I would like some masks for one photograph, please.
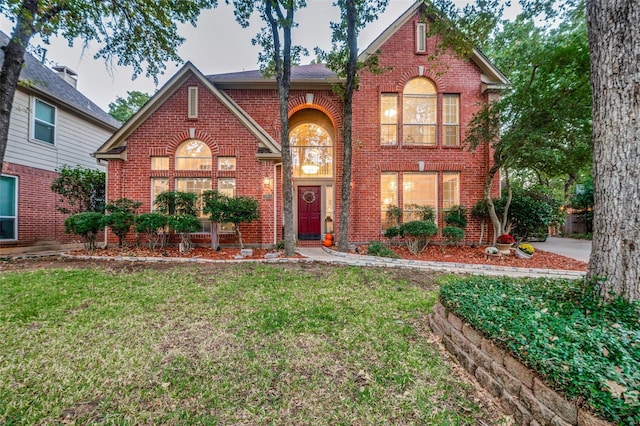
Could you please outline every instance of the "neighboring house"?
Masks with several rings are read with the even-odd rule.
[[[485,177],[493,159],[487,146],[470,153],[461,146],[471,118],[481,105],[495,99],[509,81],[477,50],[469,61],[442,54],[436,70],[427,58],[435,49],[435,40],[426,37],[428,22],[423,21],[424,3],[419,1],[406,11],[361,54],[360,60],[378,52],[380,66],[391,68],[378,75],[363,70],[354,100],[353,117],[353,159],[350,243],[379,239],[387,225],[386,212],[392,204],[403,209],[405,220],[415,217],[415,205],[430,205],[438,212],[438,227],[443,228],[443,210],[455,205],[463,205],[470,209],[483,195]],[[155,197],[162,191],[175,190],[199,193],[210,188],[229,195],[252,196],[260,201],[261,219],[255,223],[242,225],[243,240],[253,245],[268,246],[282,239],[282,172],[277,88],[275,80],[264,78],[259,71],[252,71],[206,76],[189,62],[134,116],[96,152],[95,157],[108,161],[108,200],[126,197],[142,202],[141,211],[153,211]],[[342,158],[342,101],[332,90],[332,85],[341,80],[321,63],[294,67],[292,71],[289,110],[290,139],[292,144],[295,228],[297,240],[319,244],[328,221],[338,230],[343,169]],[[202,216],[202,230],[195,236],[205,243],[209,239],[210,222]],[[471,220],[466,234],[477,241],[480,224]]]
[[[90,155],[119,128],[120,124],[74,88],[77,75],[65,67],[56,67],[56,71],[48,68],[30,54],[26,54],[18,88],[15,94],[11,116],[8,140],[0,183],[0,252],[11,250],[22,251],[31,246],[56,246],[74,241],[75,237],[64,233],[63,223],[66,216],[58,212],[59,198],[50,188],[57,175],[56,170],[65,165],[102,169]],[[0,31],[0,46],[8,44],[8,37]],[[0,49],[0,61],[4,57]]]

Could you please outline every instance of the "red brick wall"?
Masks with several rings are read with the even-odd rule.
[[[68,216],[56,211],[59,206],[58,197],[50,188],[53,181],[58,177],[58,173],[21,165],[4,162],[3,167],[3,174],[11,176],[18,177],[18,241],[0,241],[0,248],[22,247],[40,244],[72,243],[79,239],[75,236],[64,233],[64,219]]]
[[[379,75],[363,72],[354,100],[352,208],[351,212],[350,241],[360,242],[380,238],[380,173],[386,171],[403,172],[418,171],[418,161],[425,161],[425,171],[438,171],[438,207],[442,213],[442,172],[453,171],[460,173],[460,203],[470,209],[483,195],[485,177],[492,154],[486,147],[480,147],[473,153],[461,147],[442,147],[442,128],[438,128],[438,145],[431,147],[406,146],[400,142],[395,146],[380,146],[380,92],[395,92],[399,94],[399,109],[402,104],[402,89],[407,81],[420,75],[419,66],[423,66],[423,75],[431,79],[437,87],[438,118],[442,119],[442,94],[460,94],[460,139],[464,140],[472,115],[477,111],[479,102],[486,102],[488,95],[481,92],[481,70],[470,61],[442,55],[438,64],[428,63],[427,56],[414,54],[414,25],[421,15],[417,15],[396,32],[380,49],[380,66],[393,68]],[[171,95],[162,106],[127,139],[127,161],[109,161],[109,200],[124,197],[142,201],[141,213],[150,210],[150,180],[152,176],[169,178],[170,189],[174,189],[174,179],[179,176],[194,176],[211,177],[214,190],[217,176],[236,177],[236,194],[254,197],[260,201],[262,217],[259,222],[241,225],[245,243],[267,245],[274,242],[273,199],[263,199],[263,179],[265,175],[273,176],[273,164],[256,159],[259,142],[230,111],[193,78]],[[291,90],[290,116],[304,108],[319,109],[333,122],[335,138],[335,230],[339,229],[343,145],[341,128],[342,102],[329,88],[325,90]],[[210,147],[214,159],[213,170],[194,173],[176,172],[171,158],[169,172],[150,171],[150,156],[165,155],[172,157],[178,145],[189,138],[189,128],[195,128],[195,138],[202,140]],[[277,90],[239,89],[225,90],[228,95],[279,143],[280,139],[280,125]],[[187,86],[199,85],[199,118],[187,119]],[[236,156],[237,172],[217,172],[216,155]],[[277,240],[281,240],[282,208],[281,186],[282,171],[278,167],[276,228]],[[471,219],[467,231],[467,241],[477,241],[480,230],[479,223]],[[314,105],[305,104],[305,95],[314,92]],[[435,40],[428,40],[428,52],[433,52]],[[438,219],[439,229],[444,226],[441,213]],[[492,193],[498,195],[497,178]]]

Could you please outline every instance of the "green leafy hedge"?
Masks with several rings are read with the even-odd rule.
[[[512,353],[546,379],[548,383],[570,398],[582,400],[596,413],[609,420],[620,424],[633,425],[640,424],[640,303],[630,304],[620,299],[604,305],[586,289],[584,281],[541,279],[517,279],[501,277],[447,277],[441,289],[441,301],[445,307],[461,316],[475,328]]]

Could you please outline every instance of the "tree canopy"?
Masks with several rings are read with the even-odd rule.
[[[72,47],[77,41],[85,44],[95,40],[101,46],[95,56],[110,63],[115,60],[118,65],[133,67],[133,77],[143,73],[157,82],[157,76],[165,70],[168,62],[182,62],[176,51],[185,39],[178,34],[177,23],[190,23],[194,26],[202,9],[217,6],[217,0],[168,0],[152,1],[148,0],[106,1],[95,0],[81,1],[7,0],[2,2],[0,12],[14,24],[8,45],[0,47],[5,52],[0,73],[0,173],[2,169],[7,142],[11,110],[26,50],[35,34],[39,34],[46,44],[54,34],[65,38]]]
[[[115,101],[109,104],[109,114],[120,122],[124,123],[133,115],[150,99],[150,94],[138,91],[128,91],[126,98],[118,96]]]

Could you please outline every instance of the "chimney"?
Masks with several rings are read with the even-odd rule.
[[[65,66],[53,66],[52,69],[63,79],[68,83],[75,88],[77,87],[78,74],[72,70]]]

